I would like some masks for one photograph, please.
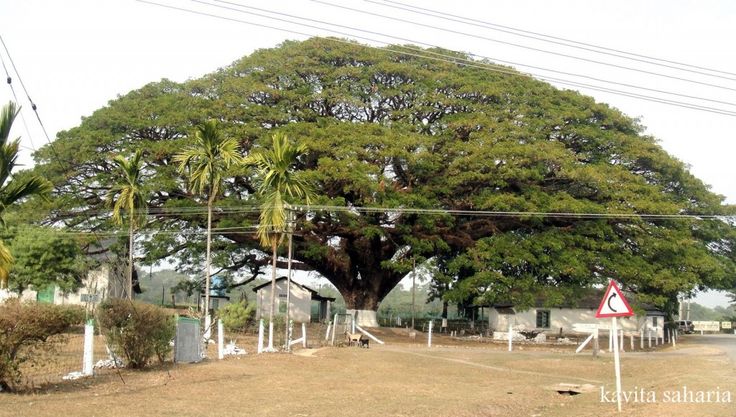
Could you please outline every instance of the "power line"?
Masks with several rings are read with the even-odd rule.
[[[503,25],[466,17],[391,0],[364,0],[366,2],[423,15],[497,31],[505,33],[568,47],[630,60],[702,75],[736,81],[736,78],[721,76],[700,71],[701,70],[736,76],[736,73],[669,60],[592,44],[564,38]],[[697,69],[695,70],[678,67],[677,65]]]
[[[39,123],[50,148],[52,154],[59,164],[62,169],[68,170],[56,151],[55,147],[49,136],[38,112],[37,107],[31,98],[19,72],[5,43],[1,35],[0,36],[0,42],[3,46],[13,69],[18,78],[21,86],[29,101]],[[104,247],[101,239],[92,230],[92,232],[100,247]],[[103,252],[105,257],[109,263],[112,263],[107,252]],[[92,217],[88,217],[87,220],[90,221]],[[131,252],[132,248],[130,248]]]
[[[12,93],[14,99],[16,103],[20,103],[15,90],[12,83],[12,78],[5,63],[5,61],[0,53],[0,63],[2,63],[2,66],[6,75],[6,81]],[[30,133],[26,120],[22,111],[22,105],[19,112],[19,113],[26,133],[28,137],[31,144],[31,149],[34,153],[36,151],[35,147],[34,142]],[[20,146],[26,149],[29,149],[24,146]]]
[[[352,11],[364,14],[427,28],[479,39],[533,51],[597,64],[660,77],[731,91],[736,91],[736,88],[726,87],[726,86],[670,75],[664,74],[637,68],[605,62],[578,56],[562,53],[501,40],[443,27],[435,26],[396,17],[381,14],[328,2],[321,0],[310,0],[310,1],[333,7]]]
[[[603,79],[583,74],[574,73],[563,71],[486,56],[473,53],[467,55],[478,58],[506,64],[530,68],[581,78],[585,78],[590,80],[648,91],[688,98],[733,106],[736,106],[736,103],[679,93],[632,84]],[[387,34],[383,33],[330,22],[284,13],[224,0],[214,0],[219,3],[230,4],[241,8],[261,11],[267,13],[338,27],[369,34],[376,35],[431,48],[442,48],[441,46],[407,38]],[[427,51],[403,45],[400,47],[446,57],[450,57],[449,55],[436,53],[431,51]],[[213,4],[198,0],[190,0],[198,3],[220,7]],[[249,14],[270,19],[275,19],[271,17],[255,13],[247,13]],[[287,20],[277,19],[288,23],[303,25],[300,23]],[[221,7],[228,10],[243,12],[242,10],[226,7]],[[312,27],[323,30],[331,30],[321,27]],[[540,78],[542,75],[535,74],[531,74]],[[334,32],[336,33],[345,34],[341,32]]]
[[[567,218],[608,219],[689,219],[693,220],[710,219],[736,219],[736,215],[704,214],[669,214],[647,213],[614,213],[592,212],[559,212],[537,211],[504,211],[482,210],[434,209],[429,209],[405,207],[379,207],[357,206],[313,205],[294,204],[290,206],[296,211],[309,213],[324,212],[382,213],[387,214],[399,213],[404,214],[418,214],[484,217],[534,217]],[[243,207],[223,206],[214,206],[213,209],[218,211],[218,214],[233,214],[250,213],[261,210],[262,206],[252,206],[248,205]],[[184,206],[182,212],[186,214],[206,214],[206,207],[196,206]],[[257,225],[249,226],[235,226],[216,228],[211,230],[250,229],[260,227]],[[110,213],[112,210],[100,210],[96,213]],[[173,214],[163,211],[159,215]],[[149,214],[150,218],[157,214]]]
[[[268,19],[282,21],[300,26],[315,28],[346,36],[365,40],[386,45],[386,49],[365,45],[361,46],[386,51],[437,61],[483,69],[504,74],[517,76],[521,75],[518,71],[506,70],[487,64],[483,64],[470,60],[404,46],[396,46],[402,50],[393,49],[389,43],[382,41],[353,34],[273,17],[266,16],[196,0],[189,0],[196,3],[258,16],[262,16]],[[530,76],[534,76],[541,80],[585,88],[662,104],[730,116],[736,116],[736,112],[728,110],[679,101],[629,92],[541,75],[528,73]],[[161,7],[224,20],[296,34],[309,37],[319,37],[321,36],[289,29],[213,14],[145,0],[135,0],[139,2]],[[355,46],[353,42],[331,38],[323,38],[335,42]],[[438,55],[450,58],[448,59],[425,55],[425,54]],[[407,52],[407,50],[422,51],[422,54]]]

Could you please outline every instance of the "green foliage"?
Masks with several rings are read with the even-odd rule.
[[[246,160],[246,164],[255,166],[259,176],[258,193],[262,198],[258,235],[263,245],[269,247],[277,246],[287,228],[286,211],[289,204],[301,200],[308,204],[313,197],[313,193],[307,181],[294,171],[294,166],[307,150],[305,145],[293,145],[286,135],[277,133],[272,136],[272,148],[259,150],[250,154]]]
[[[20,110],[14,103],[10,102],[0,110],[0,226],[5,227],[5,213],[6,209],[28,197],[35,195],[46,196],[51,190],[52,184],[41,176],[29,174],[14,176],[13,171],[16,165],[20,143],[20,138],[11,141],[9,136],[14,121]],[[7,288],[9,272],[13,264],[13,259],[4,242],[0,239],[0,288]]]
[[[697,321],[733,321],[736,317],[736,307],[732,306],[723,308],[725,307],[718,306],[714,308],[710,308],[696,303],[690,303],[690,320]]]
[[[98,186],[109,182],[109,156],[146,148],[151,181],[158,192],[150,203],[161,210],[150,226],[163,230],[203,229],[203,213],[191,210],[202,201],[184,187],[186,178],[172,163],[175,150],[194,145],[195,137],[186,133],[204,120],[217,117],[224,135],[237,139],[244,154],[271,147],[275,133],[287,135],[308,152],[292,166],[316,191],[311,213],[298,219],[301,234],[295,241],[295,255],[329,279],[344,296],[347,307],[374,309],[404,276],[411,259],[443,258],[442,276],[435,295],[461,304],[505,298],[528,304],[533,291],[557,299],[574,295],[576,288],[593,286],[613,277],[642,300],[671,306],[676,294],[705,288],[734,289],[736,277],[736,227],[718,219],[689,220],[527,215],[451,216],[446,211],[662,214],[726,214],[735,212],[688,171],[686,165],[664,152],[653,137],[644,135],[639,122],[608,106],[571,91],[564,91],[521,74],[505,74],[319,38],[300,42],[285,42],[277,48],[260,50],[210,75],[180,84],[165,80],[145,86],[111,102],[76,127],[60,134],[54,149],[72,165],[68,171],[57,165],[49,146],[39,151],[36,171],[52,178],[59,192],[59,212],[97,210]],[[214,217],[215,226],[250,228],[259,223],[256,214],[242,207],[256,207],[265,201],[257,192],[261,175],[236,168],[222,184],[222,214]],[[217,266],[258,270],[267,262],[252,253],[261,246],[258,237],[222,229],[212,243]],[[183,266],[201,265],[204,237],[187,235],[187,241],[171,233],[159,233],[145,243],[147,252],[158,258],[174,254]],[[408,213],[384,208],[431,209],[436,212]],[[344,210],[315,210],[318,205],[340,206]]]
[[[119,225],[123,225],[123,213],[127,212],[132,228],[143,226],[146,216],[146,193],[142,180],[142,174],[143,170],[142,161],[142,152],[138,149],[129,160],[119,155],[113,158],[113,162],[117,168],[117,181],[109,190],[106,197],[108,203],[112,208],[112,220]]]
[[[174,317],[164,309],[148,304],[130,300],[110,299],[100,305],[98,311],[98,321],[106,336],[108,344],[117,355],[124,358],[129,368],[143,368],[148,365],[153,358],[157,357],[162,364],[171,350],[170,342],[175,334]]]
[[[251,324],[252,326],[255,315],[256,304],[245,301],[238,302],[229,304],[219,310],[218,314],[226,330],[231,331],[242,331]]]
[[[171,270],[155,271],[151,274],[139,272],[139,283],[143,293],[136,296],[137,300],[154,304],[161,304],[162,300],[162,290],[165,292],[163,302],[168,305],[171,301],[171,294],[175,293],[178,299],[189,297],[201,289],[200,287],[193,288],[189,292],[183,286],[179,286],[180,283],[189,282],[193,283],[187,275]]]
[[[64,342],[64,338],[58,336],[68,331],[71,327],[82,323],[85,316],[83,309],[78,307],[31,303],[25,304],[12,299],[0,304],[0,389],[9,390],[19,383],[21,376],[20,365],[27,362],[32,363],[39,353],[52,351],[55,347]]]
[[[52,228],[44,227],[23,226],[15,229],[11,233],[10,248],[16,263],[9,276],[10,287],[20,292],[30,287],[40,290],[57,284],[62,291],[75,291],[80,285],[88,267],[79,242],[74,237]]]

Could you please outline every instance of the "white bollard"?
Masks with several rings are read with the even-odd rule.
[[[644,349],[644,330],[642,329],[640,329],[640,348],[643,349]]]
[[[84,341],[83,364],[82,369],[82,373],[89,376],[93,375],[93,363],[94,341],[94,319],[89,319],[85,326]]]
[[[333,322],[332,334],[331,345],[334,346],[335,344],[335,337],[336,329],[338,322],[337,323],[338,315],[339,314],[335,314]]]
[[[325,341],[329,340],[330,331],[331,331],[332,321],[328,322],[327,330],[325,336]]]
[[[649,328],[647,332],[648,338],[648,348],[651,348],[652,346],[651,328],[650,330]]]
[[[259,354],[263,352],[264,338],[264,323],[263,319],[260,319],[259,324],[258,342],[257,351]]]
[[[211,315],[207,314],[205,317],[205,324],[204,326],[205,328],[203,336],[205,343],[208,343],[211,338],[211,324],[212,326],[211,319]]]
[[[634,338],[633,334],[630,334],[630,345],[631,351],[634,351],[635,349]]]
[[[677,329],[674,329],[673,332],[673,347],[677,348],[676,347],[677,333]]]
[[[218,319],[217,327],[218,331],[218,359],[223,359],[224,357],[224,327],[222,321],[223,320]]]
[[[306,348],[307,346],[307,339],[306,324],[304,323],[302,323],[302,344],[303,348]]]
[[[511,352],[512,352],[513,347],[512,346],[513,332],[512,328],[512,324],[513,323],[509,322],[508,333],[508,351]]]
[[[433,320],[431,320],[429,321],[428,334],[428,347],[431,348],[432,344],[432,334],[433,324]]]

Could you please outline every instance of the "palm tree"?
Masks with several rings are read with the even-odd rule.
[[[10,102],[0,110],[0,226],[5,226],[4,215],[6,209],[10,206],[22,199],[34,195],[46,195],[52,190],[52,184],[42,177],[34,175],[21,177],[12,177],[12,172],[15,167],[20,143],[20,138],[9,140],[12,125],[20,110],[14,103]],[[0,288],[7,288],[9,273],[13,263],[13,258],[7,247],[0,240]]]
[[[273,149],[264,149],[259,152],[252,153],[245,161],[250,165],[255,166],[261,178],[261,182],[258,188],[258,192],[262,197],[262,201],[258,234],[261,244],[272,249],[272,274],[269,319],[269,334],[268,349],[273,351],[273,323],[275,306],[277,250],[287,230],[287,216],[288,204],[286,200],[303,199],[309,204],[312,192],[305,180],[294,173],[293,166],[301,155],[308,150],[303,144],[295,146],[290,143],[287,136],[281,133],[275,133],[272,137]],[[287,294],[291,291],[287,284]],[[287,333],[289,324],[287,321]]]
[[[174,156],[174,161],[179,163],[180,174],[188,171],[190,189],[207,197],[207,231],[205,277],[205,314],[209,315],[210,297],[211,232],[212,214],[213,204],[220,192],[221,184],[228,171],[233,167],[243,163],[243,159],[238,149],[238,142],[231,138],[224,138],[218,128],[215,120],[210,120],[196,127],[194,134],[194,144],[186,148]]]
[[[117,167],[118,183],[112,186],[107,195],[108,202],[113,209],[112,220],[120,226],[124,223],[122,212],[127,212],[129,222],[129,249],[127,289],[128,299],[132,299],[133,291],[133,274],[134,232],[136,228],[142,226],[145,221],[147,204],[146,195],[142,181],[142,153],[139,149],[129,160],[118,155],[112,161]]]

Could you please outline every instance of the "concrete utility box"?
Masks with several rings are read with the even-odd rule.
[[[202,361],[202,345],[201,341],[202,337],[200,333],[200,322],[196,319],[185,317],[178,317],[176,325],[176,331],[174,351],[174,361],[178,363],[192,363]]]

